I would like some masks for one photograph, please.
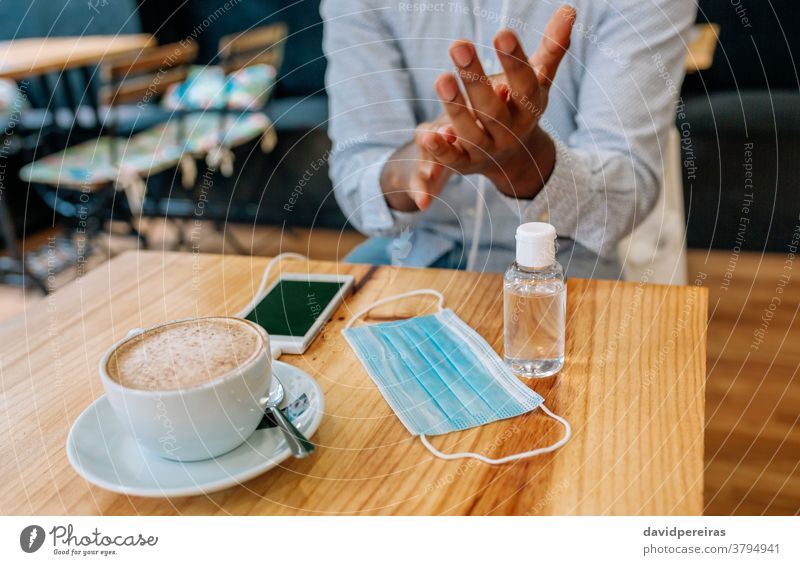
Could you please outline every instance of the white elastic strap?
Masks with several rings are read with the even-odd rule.
[[[475,221],[470,248],[468,255],[466,269],[469,271],[474,271],[476,265],[484,214],[484,198],[486,187],[486,178],[482,175],[478,181],[475,208]],[[481,3],[477,0],[475,0],[473,13],[474,17],[474,30],[475,36],[474,40],[479,49],[482,45],[482,38],[483,32]],[[507,23],[510,6],[510,0],[503,0],[501,7],[499,18],[501,25],[505,22]]]
[[[470,271],[474,271],[476,265],[484,214],[484,204],[485,184],[486,178],[481,176],[478,181],[475,206],[475,220],[470,248],[467,260],[466,270]]]
[[[278,262],[284,259],[288,259],[307,260],[308,258],[302,254],[291,252],[285,252],[277,255],[270,260],[264,270],[258,289],[251,300],[235,317],[244,317],[249,314],[262,298],[262,295],[266,288],[267,282],[274,266]]]
[[[350,328],[358,319],[372,309],[381,305],[412,296],[423,295],[431,295],[438,298],[438,303],[437,303],[439,311],[442,311],[444,307],[444,297],[440,292],[433,289],[419,289],[395,295],[375,301],[355,314],[348,322],[344,329]]]
[[[550,446],[539,448],[529,451],[511,455],[497,459],[493,459],[477,453],[467,452],[448,454],[443,453],[432,446],[425,435],[421,433],[420,438],[424,446],[435,456],[447,460],[454,460],[468,458],[476,459],[487,464],[496,465],[532,457],[555,451],[567,443],[571,437],[572,432],[570,424],[563,418],[553,413],[543,404],[539,406],[546,414],[563,425],[565,429],[564,436],[558,441]]]

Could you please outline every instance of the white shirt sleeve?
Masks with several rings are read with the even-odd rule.
[[[550,221],[559,235],[569,237],[598,254],[613,255],[617,242],[631,232],[635,224],[643,220],[656,203],[663,176],[662,152],[675,117],[675,106],[683,76],[686,53],[685,38],[694,21],[695,9],[692,0],[616,0],[606,5],[606,12],[600,23],[590,29],[576,26],[572,35],[584,33],[589,41],[578,91],[576,129],[567,139],[554,138],[557,154],[554,170],[540,193],[531,201],[509,198],[508,203],[519,212],[524,221]],[[546,112],[541,126],[547,131]],[[566,57],[582,55],[568,52]],[[558,93],[551,91],[550,100]]]
[[[380,176],[385,163],[395,151],[413,139],[414,130],[417,124],[410,101],[414,98],[411,83],[395,38],[385,22],[382,13],[393,8],[364,0],[343,2],[331,0],[323,2],[321,9],[325,27],[323,46],[328,62],[326,81],[330,111],[329,134],[333,143],[330,167],[336,199],[351,223],[360,231],[369,235],[393,235],[415,222],[420,213],[402,213],[389,209],[380,187]]]

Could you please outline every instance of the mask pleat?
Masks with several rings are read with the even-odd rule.
[[[491,411],[491,407],[486,404],[480,395],[476,393],[465,379],[463,373],[448,357],[439,346],[437,342],[441,337],[444,329],[440,327],[434,327],[427,331],[420,331],[421,327],[413,326],[406,326],[402,328],[407,334],[408,340],[425,346],[417,349],[445,386],[449,388],[462,406],[462,412],[465,418],[474,422],[483,422]],[[477,364],[477,359],[468,352],[464,351],[465,357],[472,357],[471,361]]]
[[[468,425],[464,417],[464,407],[453,392],[440,377],[421,352],[418,344],[403,331],[404,324],[399,324],[390,327],[386,327],[381,336],[391,349],[396,352],[413,376],[426,391],[441,413],[441,421],[450,423],[460,429],[464,426]]]
[[[343,334],[398,417],[412,434],[436,435],[469,428],[528,412],[541,404],[542,398],[515,377],[485,340],[450,310],[446,309],[435,315],[345,329]]]
[[[456,341],[447,327],[447,323],[436,317],[432,316],[420,319],[419,330],[427,334],[437,336],[435,343],[442,353],[462,376],[462,386],[468,386],[473,397],[482,401],[483,406],[487,407],[488,413],[486,417],[491,420],[496,413],[508,414],[517,413],[525,407],[513,397],[509,395],[506,389],[499,384],[495,366],[491,363],[487,364],[480,356],[473,353],[475,349],[481,350],[477,344],[467,344],[471,347],[465,347],[465,343]],[[473,401],[469,406],[472,410],[477,403]]]
[[[381,331],[373,330],[374,326],[366,326],[347,330],[344,334],[384,396],[400,419],[412,433],[437,433],[429,430],[441,429],[441,418],[447,418],[443,410],[423,387],[417,379],[410,375],[411,369],[402,360],[403,353],[398,351],[384,339]]]

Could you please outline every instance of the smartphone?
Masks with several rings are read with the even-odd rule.
[[[351,290],[354,282],[354,277],[350,275],[336,275],[283,273],[268,289],[252,310],[243,317],[262,326],[269,334],[272,348],[280,347],[282,353],[303,354]]]

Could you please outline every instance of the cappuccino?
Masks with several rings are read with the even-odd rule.
[[[112,352],[108,359],[106,370],[109,377],[124,387],[152,391],[168,391],[195,387],[214,380],[238,369],[252,360],[264,346],[263,338],[257,329],[248,321],[220,317],[179,321],[148,330],[123,343]]]

